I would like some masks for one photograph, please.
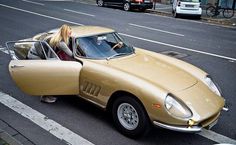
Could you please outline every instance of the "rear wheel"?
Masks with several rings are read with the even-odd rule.
[[[104,5],[104,1],[102,0],[97,0],[97,4],[99,7],[103,7]]]
[[[123,8],[125,11],[129,11],[130,9],[130,3],[129,2],[125,2]]]
[[[197,15],[196,17],[197,19],[201,19],[201,15]]]
[[[173,17],[176,18],[178,18],[178,13],[177,15],[176,9],[173,13]]]
[[[121,133],[129,137],[133,137],[131,138],[137,137],[143,134],[149,130],[149,120],[147,115],[142,105],[137,100],[132,97],[127,96],[123,96],[118,98],[114,101],[113,107],[112,105],[112,114],[115,126]]]
[[[207,8],[206,11],[206,15],[210,17],[216,16],[215,15],[216,8],[213,6],[211,6]]]
[[[223,14],[224,17],[227,18],[232,18],[234,15],[234,10],[230,9],[224,9]]]

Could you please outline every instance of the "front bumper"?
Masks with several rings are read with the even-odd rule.
[[[153,121],[153,124],[159,127],[160,127],[171,130],[180,132],[193,133],[200,132],[202,129],[202,127],[198,126],[186,127],[188,126],[173,126],[165,124],[155,121]]]
[[[199,125],[187,126],[177,126],[177,125],[175,126],[162,123],[155,121],[153,121],[153,124],[156,126],[167,129],[180,132],[191,133],[196,133],[201,131],[203,127],[204,128],[211,129],[213,126],[217,124],[219,116],[220,116],[220,112],[218,113],[214,116],[211,117],[206,120],[202,121],[204,122],[199,123]],[[222,109],[223,111],[227,111],[230,110],[226,107],[223,107]]]

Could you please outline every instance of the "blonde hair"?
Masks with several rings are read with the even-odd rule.
[[[69,40],[69,31],[71,31],[71,28],[67,25],[65,24],[61,26],[59,30],[51,39],[49,43],[51,47],[52,46],[54,48],[58,46],[59,42],[64,41],[68,46]]]

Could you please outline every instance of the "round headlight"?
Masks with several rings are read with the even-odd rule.
[[[186,105],[179,101],[175,98],[169,94],[169,96],[168,94],[165,100],[165,107],[168,112],[172,115],[178,118],[184,119],[192,117],[192,113],[188,107]]]
[[[220,96],[221,96],[221,91],[220,93],[219,87],[218,89],[215,83],[214,83],[210,76],[206,76],[204,82],[213,92]]]

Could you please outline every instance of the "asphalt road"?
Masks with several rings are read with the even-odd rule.
[[[128,41],[135,46],[157,52],[170,51],[174,51],[188,55],[182,59],[203,69],[211,75],[221,88],[230,110],[229,112],[223,112],[219,120],[217,125],[212,128],[212,131],[235,140],[236,140],[236,97],[236,73],[236,29],[207,24],[200,22],[194,22],[186,20],[150,15],[138,12],[125,12],[120,9],[114,8],[103,8],[92,5],[68,1],[34,1],[34,3],[18,0],[0,0],[0,46],[5,48],[5,42],[11,40],[17,40],[31,37],[36,34],[42,32],[58,27],[64,23],[75,24],[107,26],[116,30]],[[8,72],[8,64],[10,60],[8,55],[0,51],[0,91],[10,95],[16,99],[41,113],[77,134],[95,144],[103,145],[130,144],[134,145],[179,144],[183,145],[192,144],[214,144],[218,142],[206,138],[197,134],[186,134],[155,128],[146,136],[136,140],[130,139],[120,134],[114,127],[110,116],[95,106],[78,98],[65,96],[61,97],[55,104],[48,104],[40,103],[39,97],[28,96],[20,91],[15,85],[11,79]],[[60,140],[31,121],[0,103],[0,119],[6,122],[35,144],[66,144],[66,142]]]

